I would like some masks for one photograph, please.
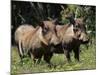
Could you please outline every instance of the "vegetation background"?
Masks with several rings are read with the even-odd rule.
[[[95,42],[96,34],[96,6],[81,5],[67,4],[61,4],[47,3],[33,2],[15,1],[11,1],[11,37],[12,41],[11,58],[11,74],[24,73],[29,73],[46,72],[62,71],[77,70],[94,69],[96,68],[96,40]],[[49,20],[57,19],[58,23],[60,24],[64,24],[69,23],[69,20],[64,17],[67,15],[68,15],[71,14],[71,16],[77,18],[84,17],[85,19],[85,24],[91,40],[90,40],[91,42],[87,45],[83,46],[83,45],[81,46],[80,61],[81,62],[76,62],[73,58],[73,52],[71,55],[72,61],[73,59],[72,63],[68,64],[66,59],[64,55],[62,54],[54,54],[54,56],[52,58],[51,62],[57,65],[55,68],[48,68],[46,63],[42,60],[40,64],[36,65],[35,66],[33,62],[30,58],[26,58],[24,59],[24,63],[23,65],[19,63],[19,58],[18,54],[17,49],[14,45],[15,45],[14,38],[14,33],[17,27],[21,25],[22,24],[30,24],[34,26],[34,27],[38,25],[40,21]]]

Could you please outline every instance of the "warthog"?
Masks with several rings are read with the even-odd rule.
[[[41,25],[42,26],[39,26],[35,28],[33,26],[27,25],[22,25],[19,27],[18,28],[15,33],[15,40],[17,44],[20,57],[21,57],[21,59],[25,56],[23,55],[27,55],[29,53],[31,55],[32,59],[34,59],[35,62],[35,58],[39,59],[39,62],[40,60],[44,53],[45,55],[46,51],[49,51],[47,47],[49,46],[47,45],[54,44],[54,45],[58,44],[58,40],[54,32],[54,29],[53,29],[49,27],[45,27],[45,25],[48,25],[48,23],[51,25],[54,23],[52,22],[49,23],[49,21],[43,21]]]
[[[74,56],[76,60],[77,59],[79,62],[79,58],[80,46],[82,44],[88,43],[88,38],[85,32],[81,31],[80,28],[74,28],[73,31],[73,33],[70,29],[69,32],[64,34],[62,40],[62,46],[64,53],[66,56],[69,62],[70,60],[71,62],[70,57],[70,53],[73,49],[74,52]],[[75,34],[73,35],[68,35],[70,34]]]
[[[66,57],[68,60],[69,61],[71,61],[70,57],[70,53],[73,49],[74,52],[74,55],[75,59],[79,61],[79,57],[80,47],[81,44],[84,44],[89,42],[89,39],[87,35],[85,26],[83,22],[83,19],[79,19],[75,20],[74,26],[73,24],[66,25],[68,24],[64,25],[60,26],[62,25],[56,25],[56,32],[57,36],[59,39],[60,43],[57,45],[53,45],[52,44],[51,49],[45,56],[44,54],[45,59],[47,57],[49,57],[49,60],[48,60],[50,64],[50,60],[54,52],[55,53],[64,53]]]

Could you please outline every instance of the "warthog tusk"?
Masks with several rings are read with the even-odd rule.
[[[46,45],[48,45],[47,39],[46,41],[45,38],[43,36],[42,32],[42,28],[40,27],[39,33],[39,37],[42,42]]]

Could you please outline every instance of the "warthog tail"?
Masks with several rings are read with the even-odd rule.
[[[19,49],[18,49],[21,56],[23,56],[22,47],[21,40],[19,40],[18,45]]]

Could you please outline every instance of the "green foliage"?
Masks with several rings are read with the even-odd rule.
[[[70,15],[71,16],[75,17],[76,18],[84,18],[84,24],[85,24],[87,28],[87,32],[89,30],[95,33],[95,31],[96,25],[95,27],[96,21],[96,16],[95,11],[96,13],[95,6],[89,6],[75,5],[65,5],[67,6],[62,8],[64,9],[61,11],[61,19],[62,21],[61,22],[65,24],[69,22],[68,19],[65,18]]]
[[[39,22],[45,20],[54,19],[56,18],[65,23],[68,23],[67,19],[68,20],[67,18],[66,20],[66,16],[70,15],[71,16],[76,17],[74,18],[78,18],[82,17],[85,18],[86,24],[88,28],[89,29],[93,30],[92,28],[96,29],[95,28],[95,17],[96,13],[95,15],[96,9],[95,11],[95,6],[86,6],[80,5],[68,4],[70,5],[66,4],[52,4],[48,3],[30,2],[12,1],[12,19],[11,17],[12,21],[12,24],[15,28],[22,24],[27,23],[27,24],[31,24],[35,26],[38,25]]]

